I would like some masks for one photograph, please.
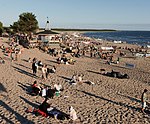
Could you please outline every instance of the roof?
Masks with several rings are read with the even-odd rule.
[[[59,34],[59,33],[51,31],[52,30],[45,30],[41,32],[36,33],[39,35],[40,34]]]

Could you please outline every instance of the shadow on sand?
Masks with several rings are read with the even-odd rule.
[[[56,61],[52,60],[46,60],[46,61],[58,64],[59,63],[55,60]]]
[[[101,74],[102,73],[90,70],[87,70],[87,72],[89,72],[97,74]]]
[[[32,92],[32,88],[29,84],[29,86],[25,85],[20,82],[17,82],[19,87],[20,87],[29,94]]]
[[[128,96],[121,94],[118,93],[118,95],[119,95],[126,98],[130,99],[131,101],[135,101],[139,103],[141,103],[141,100]]]
[[[6,88],[4,87],[2,83],[0,83],[0,92],[7,92]]]
[[[26,102],[26,103],[35,108],[38,108],[39,104],[40,103],[37,104],[36,102],[36,104],[31,102],[25,98],[21,96],[19,97]]]
[[[29,61],[25,59],[21,59],[23,60],[22,61],[27,62]]]
[[[26,123],[31,124],[35,124],[30,120],[29,120],[21,115],[15,111],[13,110],[15,109],[10,108],[6,103],[1,100],[0,101],[0,106],[4,108],[15,115],[15,118],[22,124],[26,122]],[[4,115],[0,115],[0,117],[2,117],[7,123],[14,124],[11,120],[7,119]]]
[[[37,76],[31,73],[26,71],[14,66],[12,66],[15,70],[21,73],[34,78],[39,78]]]
[[[32,70],[32,69],[21,64],[15,63],[15,64],[28,69]]]
[[[91,93],[89,93],[85,91],[77,90],[79,91],[90,96],[94,96],[92,97],[98,98],[102,100],[104,100],[111,103],[122,106],[123,107],[127,107],[125,108],[131,109],[135,111],[141,112],[141,108],[139,108],[125,104],[125,103],[118,102],[104,98],[105,97],[101,97]],[[146,113],[149,114],[150,114],[150,111],[146,110]]]
[[[64,76],[60,76],[58,77],[62,78],[66,80],[70,80],[69,81],[72,79]]]

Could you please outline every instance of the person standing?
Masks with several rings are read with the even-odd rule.
[[[145,89],[144,88],[144,93],[143,91],[141,99],[142,105],[142,112],[144,112],[147,105],[146,106],[147,98],[147,91],[149,90]]]
[[[32,64],[33,75],[34,73],[36,76],[37,68],[35,60]]]
[[[46,79],[47,67],[48,66],[44,64],[42,68],[42,79],[43,77],[45,81]]]

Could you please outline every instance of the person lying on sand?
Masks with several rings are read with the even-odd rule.
[[[83,74],[79,74],[79,75],[74,74],[72,77],[71,82],[70,80],[70,84],[75,84],[73,85],[79,84],[81,84],[86,83],[90,85],[95,83],[94,82],[87,80],[83,80],[83,76],[85,76]]]
[[[59,110],[54,107],[50,106],[52,105],[48,103],[49,101],[46,97],[45,99],[41,105],[40,104],[38,110],[34,110],[34,112],[37,112],[44,113],[45,117],[49,116],[55,118],[57,120],[62,120],[69,119],[69,115]]]
[[[53,117],[57,120],[62,120],[69,119],[69,115],[59,110],[54,107],[53,108],[52,106],[47,109],[48,116]]]
[[[102,72],[99,72],[103,75],[105,75],[111,77],[122,79],[129,79],[129,76],[126,74],[122,74],[119,72],[113,70],[110,72],[106,72],[105,68],[104,70],[102,69],[99,70]]]
[[[93,82],[89,80],[83,80],[84,75],[83,74],[79,74],[81,75],[78,75],[78,84],[86,83],[87,84],[92,85],[90,84],[94,85],[94,82]]]
[[[75,61],[75,59],[74,61],[71,57],[69,60],[68,58],[68,63],[72,65],[74,65]]]

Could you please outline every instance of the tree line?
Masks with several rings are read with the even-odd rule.
[[[35,15],[32,13],[26,12],[28,13],[23,13],[19,15],[19,17],[18,21],[14,22],[11,26],[10,24],[10,27],[3,27],[3,23],[1,21],[0,23],[0,34],[1,36],[4,31],[10,34],[19,33],[23,33],[30,34],[32,31],[34,34],[39,27],[38,24],[38,22]]]

